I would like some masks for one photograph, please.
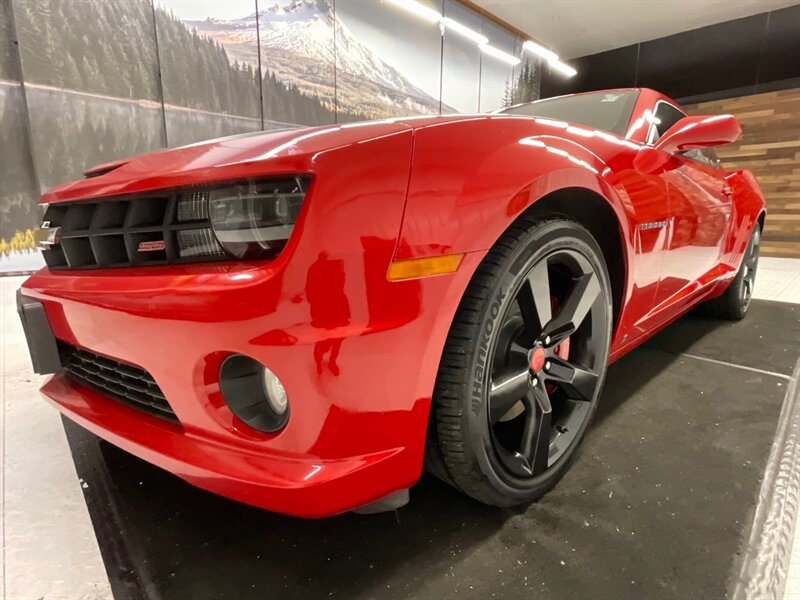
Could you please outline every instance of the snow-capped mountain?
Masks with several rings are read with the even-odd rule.
[[[318,97],[332,106],[334,102],[334,31],[336,51],[336,78],[340,105],[363,116],[378,117],[433,113],[439,110],[439,101],[411,83],[408,78],[357,39],[343,22],[336,20],[329,0],[290,0],[261,8],[258,18],[258,28],[261,38],[263,66],[287,84],[294,84],[304,93]],[[211,18],[201,21],[183,21],[186,25],[219,42],[225,47],[231,60],[257,65],[256,13],[243,18],[227,21]]]

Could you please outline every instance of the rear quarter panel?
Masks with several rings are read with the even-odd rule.
[[[750,170],[737,170],[729,173],[726,179],[732,190],[732,210],[731,229],[724,243],[722,258],[724,263],[738,270],[753,228],[761,215],[766,213],[766,202],[755,177]]]

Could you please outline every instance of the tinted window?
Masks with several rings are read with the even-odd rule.
[[[714,148],[702,148],[700,149],[695,149],[683,152],[682,154],[687,157],[698,162],[706,164],[715,167],[719,166],[720,161]]]
[[[704,148],[700,150],[703,155],[709,162],[709,164],[715,165],[719,165],[721,162],[718,155],[716,151],[713,147],[707,147],[709,148]]]
[[[616,92],[596,92],[543,100],[511,107],[500,112],[503,113],[550,118],[585,125],[589,127],[610,132],[620,136],[624,136],[638,95],[638,90],[628,90]]]
[[[659,102],[656,107],[655,114],[655,121],[651,126],[648,136],[647,143],[653,144],[680,119],[686,116],[684,113],[672,105],[665,102]]]

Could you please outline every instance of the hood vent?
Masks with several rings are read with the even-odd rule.
[[[83,172],[83,175],[87,178],[92,178],[104,175],[126,164],[131,159],[124,159],[95,166]]]

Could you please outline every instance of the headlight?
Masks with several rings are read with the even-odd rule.
[[[252,259],[265,258],[276,255],[289,239],[303,202],[308,184],[308,178],[296,177],[275,181],[249,182],[228,187],[209,190],[208,208],[214,234],[225,250],[235,257],[241,259]]]

